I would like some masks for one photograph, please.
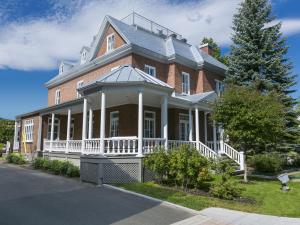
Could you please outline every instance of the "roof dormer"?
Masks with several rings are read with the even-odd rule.
[[[70,70],[73,66],[73,64],[63,61],[60,63],[59,70],[59,75],[60,75]]]
[[[81,55],[80,64],[82,64],[86,63],[88,58],[88,54],[90,50],[90,48],[85,46],[81,49],[80,53]]]

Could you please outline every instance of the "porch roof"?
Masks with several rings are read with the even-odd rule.
[[[215,101],[217,97],[217,95],[215,91],[209,91],[211,92],[197,93],[199,94],[188,95],[176,94],[172,97],[179,99],[185,100],[190,102],[192,103],[207,102],[207,103]]]
[[[173,88],[171,86],[155,77],[148,74],[137,68],[135,68],[129,65],[124,65],[100,77],[98,80],[88,83],[82,87],[77,90],[81,92],[94,87],[97,86],[105,86],[110,85],[114,86],[119,85],[140,85],[142,84],[165,89],[169,91],[173,91]]]

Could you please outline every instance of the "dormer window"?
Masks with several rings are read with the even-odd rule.
[[[146,65],[145,64],[144,70],[145,72],[152,76],[156,77],[156,68],[152,66]]]
[[[182,72],[182,94],[190,95],[190,74],[186,73],[187,72]]]
[[[62,74],[64,71],[64,64],[62,63],[59,68],[59,74]]]
[[[87,54],[86,50],[83,50],[81,54],[81,64],[85,63],[87,58]]]
[[[107,36],[107,52],[111,52],[110,51],[114,50],[115,36],[114,34],[111,34]]]

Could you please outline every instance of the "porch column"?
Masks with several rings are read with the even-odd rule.
[[[196,137],[196,147],[198,151],[199,149],[199,140],[200,142],[199,135],[199,111],[197,106],[195,109],[195,121]]]
[[[139,99],[138,106],[138,156],[142,156],[143,154],[143,95],[142,91],[139,91],[138,95]]]
[[[161,135],[165,140],[165,149],[168,149],[168,98],[169,97],[165,96],[162,98],[161,109],[161,131],[162,135]]]
[[[82,153],[81,151],[82,155],[84,152],[84,147],[85,147],[84,145],[86,137],[86,136],[87,120],[86,122],[87,118],[87,100],[88,99],[84,98],[83,105],[83,114],[82,129],[82,147],[81,145],[82,149],[81,147]]]
[[[18,123],[16,119],[14,129],[14,139],[13,150],[16,150],[20,148],[18,147],[17,149],[17,145],[18,133]]]
[[[90,106],[89,113],[89,126],[88,139],[92,139],[93,135],[93,111],[91,107]]]
[[[66,151],[68,154],[69,150],[69,146],[70,136],[71,120],[71,109],[68,109],[67,125],[67,130],[66,145]]]
[[[205,145],[207,145],[207,116],[208,112],[204,112],[204,133]]]
[[[214,144],[213,142],[214,146],[214,151],[218,152],[217,151],[217,141],[216,137],[217,139],[216,134],[216,123],[214,119],[213,124],[213,140]]]
[[[52,148],[54,136],[54,127],[55,115],[53,112],[51,115],[51,126],[50,141],[50,151],[52,151]]]
[[[101,95],[101,110],[100,127],[100,154],[104,154],[104,149],[105,145],[104,141],[105,135],[105,119],[106,103],[106,96],[104,92],[102,92]]]
[[[193,141],[193,132],[192,117],[192,110],[190,107],[189,112],[189,140],[190,142]]]
[[[39,116],[39,122],[38,131],[37,146],[37,151],[41,151],[42,134],[42,116]]]

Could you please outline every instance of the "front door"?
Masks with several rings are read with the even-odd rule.
[[[187,114],[180,114],[179,117],[179,139],[184,141],[188,141],[189,137],[189,118]]]

